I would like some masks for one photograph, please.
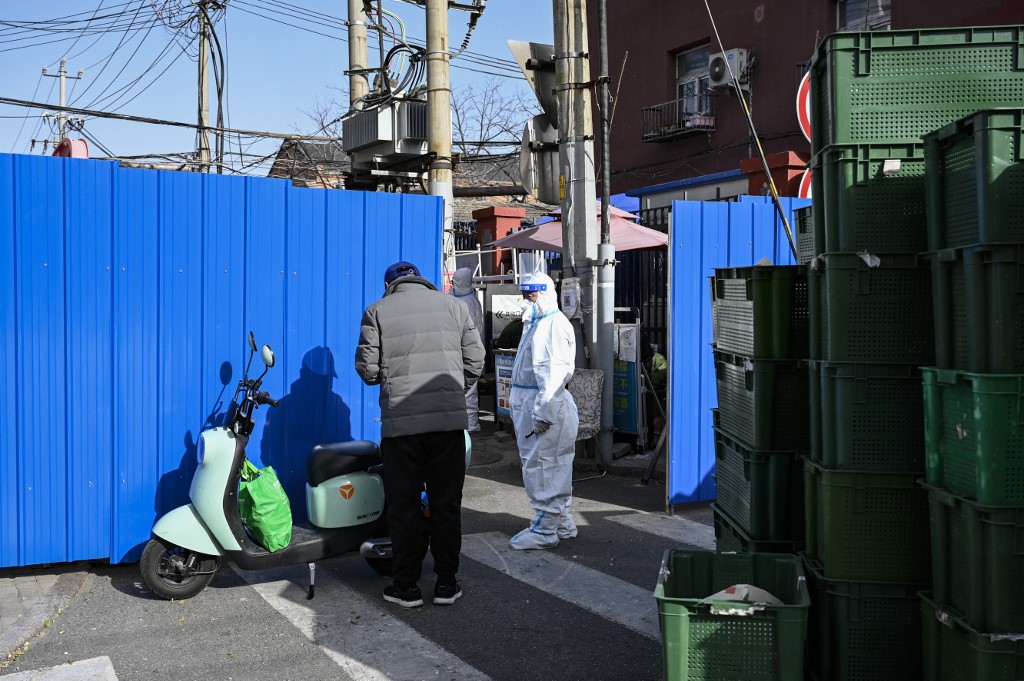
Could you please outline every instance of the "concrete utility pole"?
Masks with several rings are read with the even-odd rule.
[[[614,421],[613,389],[610,380],[614,373],[614,336],[615,248],[610,239],[610,107],[607,22],[606,0],[598,0],[600,68],[599,87],[600,93],[601,163],[601,237],[598,249],[597,320],[597,353],[598,365],[605,373],[606,379],[602,393],[602,429],[598,436],[598,445],[607,458],[605,462],[610,464]]]
[[[348,20],[347,24],[349,43],[349,79],[350,111],[355,109],[357,100],[367,95],[369,90],[369,86],[366,71],[368,64],[368,52],[366,18],[362,0],[348,0]]]
[[[67,136],[68,118],[66,112],[62,110],[67,106],[66,99],[66,81],[68,77],[66,69],[68,58],[61,58],[58,74],[49,74],[46,66],[42,70],[42,74],[47,77],[59,78],[59,91],[61,111],[57,114],[58,128],[58,139],[54,141],[56,145]],[[82,78],[84,74],[84,70],[80,70],[77,76],[70,77],[74,81]]]
[[[198,15],[200,26],[199,38],[200,36],[198,63],[198,142],[199,172],[209,172],[210,166],[210,147],[208,130],[209,126],[209,102],[208,73],[210,30],[207,21],[207,15],[205,11],[200,11]],[[196,0],[201,4],[205,4],[209,0]]]
[[[426,0],[426,33],[428,151],[436,155],[429,167],[428,190],[431,195],[444,197],[442,244],[443,256],[442,266],[443,284],[447,285],[455,269],[453,221],[451,93],[448,39],[448,0]]]
[[[604,466],[610,465],[612,458],[612,396],[614,369],[612,359],[612,324],[598,325],[595,289],[595,268],[598,264],[593,127],[590,89],[591,85],[586,20],[586,0],[553,0],[555,43],[556,94],[558,98],[560,181],[563,224],[563,271],[565,277],[578,277],[580,281],[579,305],[582,311],[581,331],[584,360],[588,362],[593,350],[596,354],[596,367],[604,371],[602,399],[602,429],[598,436],[598,456]],[[606,283],[602,277],[602,291]]]

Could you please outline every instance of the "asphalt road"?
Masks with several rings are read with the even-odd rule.
[[[306,600],[308,571],[304,566],[244,574],[225,564],[205,591],[188,601],[160,601],[144,588],[136,565],[94,565],[80,593],[47,630],[0,677],[106,655],[120,680],[199,679],[391,680],[648,679],[662,679],[662,649],[653,590],[664,550],[675,547],[708,548],[713,539],[710,510],[703,508],[669,517],[663,514],[663,484],[641,485],[636,478],[610,476],[575,483],[575,513],[581,534],[549,551],[524,553],[507,550],[507,539],[524,527],[530,515],[517,464],[506,458],[471,467],[465,490],[463,562],[460,574],[464,595],[454,606],[405,610],[384,602],[379,593],[390,581],[373,573],[358,556],[343,557],[318,564],[315,600]],[[428,557],[420,585],[428,596],[434,582]]]

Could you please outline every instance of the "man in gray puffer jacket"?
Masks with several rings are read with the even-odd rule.
[[[364,310],[354,366],[365,383],[379,386],[382,428],[381,452],[384,464],[384,480],[388,506],[388,524],[393,546],[393,584],[384,589],[384,600],[406,607],[418,607],[424,602],[418,585],[428,534],[436,579],[433,603],[450,606],[462,595],[456,579],[461,547],[461,503],[465,472],[466,390],[476,383],[483,369],[484,351],[478,332],[465,307],[456,299],[441,293],[410,263],[401,260],[386,269],[384,297]],[[426,487],[431,511],[425,522],[420,505],[420,494]]]

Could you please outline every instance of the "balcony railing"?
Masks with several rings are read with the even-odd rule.
[[[714,99],[711,94],[702,94],[671,101],[642,109],[643,119],[643,142],[667,142],[688,135],[701,132],[715,131]]]

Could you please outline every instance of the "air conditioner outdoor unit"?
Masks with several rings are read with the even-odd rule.
[[[720,53],[712,54],[709,59],[709,83],[712,88],[719,87],[732,87],[734,78],[739,84],[742,89],[748,89],[748,80],[746,72],[749,52],[745,49],[732,49]]]

